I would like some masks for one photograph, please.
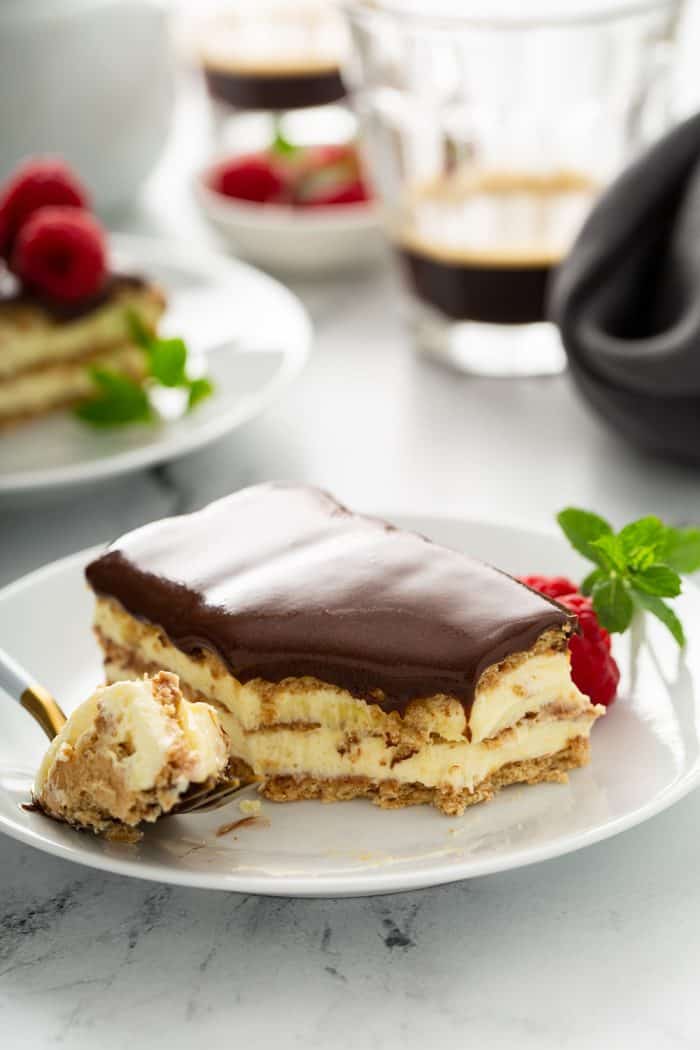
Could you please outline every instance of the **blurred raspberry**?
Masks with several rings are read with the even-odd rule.
[[[99,291],[105,279],[107,266],[103,231],[95,219],[86,212],[70,207],[46,207],[38,210],[23,226],[17,239],[12,258],[13,269],[27,289],[57,302],[74,303],[90,297]]]
[[[88,194],[72,171],[60,160],[53,158],[33,158],[19,167],[0,192],[0,255],[11,261],[18,235],[24,224],[39,208],[46,206],[58,206],[86,209],[89,205]]]
[[[245,157],[235,159],[218,168],[211,181],[212,188],[223,195],[236,199],[259,203],[277,202],[285,200],[285,182],[277,165],[264,155],[250,155]]]
[[[301,147],[289,156],[277,156],[270,153],[258,153],[236,158],[219,166],[210,176],[210,185],[216,191],[228,197],[258,203],[289,203],[301,207],[333,206],[365,202],[371,197],[361,177],[357,154],[353,145]]]

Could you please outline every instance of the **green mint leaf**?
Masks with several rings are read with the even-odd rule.
[[[198,404],[205,399],[213,394],[214,388],[212,383],[206,376],[189,381],[188,411],[190,411]]]
[[[700,527],[676,528],[667,527],[657,516],[650,515],[631,522],[616,535],[605,519],[577,508],[566,508],[558,516],[559,525],[576,550],[596,563],[597,567],[586,576],[581,585],[581,592],[592,596],[593,606],[602,626],[613,633],[622,633],[629,626],[636,606],[656,616],[668,629],[680,646],[685,644],[683,627],[675,612],[663,599],[677,597],[681,591],[680,574],[700,571]]]
[[[99,368],[90,368],[90,375],[99,391],[96,397],[80,404],[75,410],[75,414],[83,421],[96,426],[120,425],[138,422],[149,422],[153,420],[153,412],[146,393],[140,385],[129,378],[108,370]]]
[[[653,595],[672,598],[678,596],[681,591],[681,583],[680,576],[673,569],[661,564],[654,564],[641,571],[633,573],[631,577],[631,583],[635,589]]]
[[[599,564],[609,572],[625,573],[627,569],[627,561],[618,536],[610,534],[605,534],[590,543],[591,548],[597,553]]]
[[[681,574],[693,573],[700,570],[700,528],[695,527],[681,528],[670,528],[666,529],[666,543],[660,555],[660,560]]]
[[[585,595],[590,595],[596,583],[607,578],[607,574],[605,570],[598,568],[587,575],[582,582],[580,586],[581,593]]]
[[[186,365],[187,359],[187,347],[181,338],[153,340],[148,350],[150,376],[165,387],[178,387],[187,385]]]
[[[634,605],[626,583],[619,577],[614,576],[597,581],[592,590],[593,607],[603,627],[612,633],[621,633],[625,631],[631,622],[634,610]]]
[[[656,596],[636,591],[635,595],[638,602],[643,608],[655,616],[665,625],[681,648],[685,646],[686,641],[682,624],[673,610],[660,598]]]
[[[617,535],[626,560],[631,568],[646,568],[654,562],[661,560],[658,555],[666,543],[667,531],[662,521],[657,516],[647,516],[631,523],[624,527]]]
[[[133,308],[126,311],[126,321],[130,336],[133,342],[138,346],[145,350],[149,350],[153,339],[153,334],[149,328],[145,325],[140,315]]]
[[[279,126],[276,129],[275,136],[271,145],[272,152],[282,156],[292,156],[299,152],[300,148],[289,141],[283,134]]]
[[[213,392],[213,384],[206,378],[191,380],[187,373],[188,349],[181,338],[162,339],[150,330],[136,311],[129,309],[126,313],[126,322],[132,341],[144,351],[148,366],[148,379],[163,387],[184,389],[188,396],[187,411],[191,410]],[[136,383],[127,377],[104,369],[91,369],[90,374],[99,390],[98,396],[82,404],[77,410],[78,417],[95,425],[109,425],[153,420],[156,416],[147,394],[146,385]]]
[[[601,553],[592,546],[593,542],[606,535],[612,535],[612,529],[609,523],[599,516],[590,512],[577,508],[569,507],[561,511],[557,516],[557,520],[567,538],[573,547],[585,557],[599,565],[603,564]]]
[[[652,546],[637,548],[633,553],[628,556],[627,565],[629,571],[633,573],[641,571],[642,572],[649,568],[658,561],[657,550]]]

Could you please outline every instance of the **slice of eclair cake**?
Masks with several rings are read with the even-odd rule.
[[[184,695],[216,706],[237,767],[259,781],[264,795],[278,801],[318,798],[327,801],[366,797],[386,808],[429,802],[447,814],[459,814],[470,804],[490,799],[497,789],[515,782],[564,781],[567,771],[588,761],[590,727],[605,708],[593,705],[571,681],[567,640],[577,623],[574,616],[504,573],[378,519],[352,513],[323,491],[290,483],[271,483],[245,489],[196,513],[152,523],[121,538],[87,567],[87,579],[96,596],[95,630],[103,650],[108,683],[165,670],[178,674]]]

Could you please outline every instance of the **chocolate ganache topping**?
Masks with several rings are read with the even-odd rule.
[[[527,651],[544,631],[576,622],[566,611],[500,571],[375,518],[354,514],[322,491],[289,483],[270,483],[245,489],[196,513],[153,523],[124,536],[87,568],[87,578],[96,594],[116,599],[132,617],[160,626],[175,645],[189,654],[205,648],[218,654],[241,682],[259,678],[275,682],[287,677],[312,676],[379,704],[384,710],[402,710],[411,699],[443,693],[455,696],[469,707],[481,672],[513,653]]]
[[[144,277],[131,274],[110,274],[97,292],[76,302],[66,303],[57,301],[19,287],[12,280],[0,283],[0,306],[7,304],[42,309],[55,324],[79,320],[101,307],[107,305],[116,299],[121,292],[132,290],[138,291],[147,287],[148,283]]]

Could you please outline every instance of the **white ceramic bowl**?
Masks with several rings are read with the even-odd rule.
[[[304,209],[285,205],[255,203],[229,198],[213,190],[207,180],[215,164],[195,176],[194,189],[196,198],[207,218],[237,253],[266,268],[289,272],[318,273],[357,267],[378,259],[384,249],[378,204],[362,203]]]

